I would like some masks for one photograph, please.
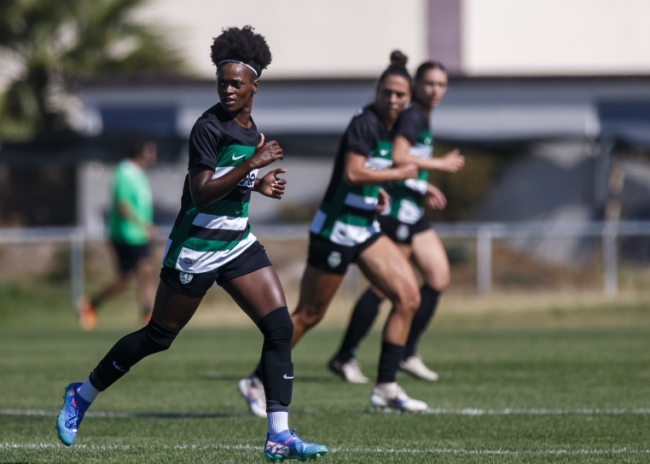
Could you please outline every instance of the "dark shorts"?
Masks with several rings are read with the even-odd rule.
[[[151,247],[149,243],[142,245],[131,245],[123,243],[111,242],[117,258],[118,269],[121,274],[126,274],[136,270],[138,262],[143,259],[148,259],[151,254]]]
[[[374,243],[383,234],[379,232],[370,237],[367,241],[355,246],[343,246],[330,241],[330,240],[315,234],[310,234],[310,240],[308,252],[308,264],[316,268],[330,273],[343,275],[346,273],[350,263],[354,262],[362,252]]]
[[[265,249],[259,242],[256,241],[240,255],[217,269],[203,273],[188,273],[172,268],[165,266],[161,267],[160,280],[188,295],[201,297],[205,295],[207,291],[215,282],[220,286],[224,283],[234,279],[272,265],[266,254]]]
[[[414,224],[410,224],[402,222],[395,218],[388,216],[380,215],[378,219],[382,230],[390,239],[399,244],[411,244],[414,235],[421,233],[430,229],[431,227],[429,223],[422,217]]]

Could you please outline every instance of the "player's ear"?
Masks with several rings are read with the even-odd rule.
[[[258,87],[258,83],[259,83],[258,79],[255,79],[252,84],[252,93],[253,95],[257,93]]]

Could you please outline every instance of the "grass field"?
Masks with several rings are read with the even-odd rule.
[[[370,386],[348,385],[328,373],[323,366],[339,341],[340,330],[329,325],[310,334],[294,353],[296,379],[291,424],[303,438],[325,444],[332,450],[322,461],[335,463],[492,462],[507,463],[650,462],[650,312],[644,305],[604,302],[591,308],[557,307],[529,311],[525,317],[506,312],[470,313],[451,316],[443,312],[421,345],[421,354],[441,375],[439,382],[428,384],[400,375],[399,381],[411,396],[429,402],[430,412],[416,415],[374,412],[368,404]],[[261,462],[266,421],[250,417],[235,388],[237,380],[253,366],[260,353],[261,335],[249,326],[189,328],[181,334],[170,351],[147,359],[97,400],[84,421],[76,444],[70,449],[58,444],[54,424],[64,386],[70,381],[83,380],[102,355],[134,322],[117,315],[93,334],[78,332],[63,301],[48,307],[46,301],[56,301],[56,290],[43,289],[31,295],[5,289],[0,294],[0,463],[65,462],[153,462],[160,463],[205,462],[231,463]],[[374,374],[379,340],[376,331],[360,350],[359,358],[367,374]]]

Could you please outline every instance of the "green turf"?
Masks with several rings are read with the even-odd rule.
[[[340,337],[339,330],[313,331],[294,352],[296,378],[291,423],[303,438],[327,445],[331,450],[323,462],[341,463],[486,462],[513,463],[650,462],[650,331],[643,316],[641,325],[611,329],[522,328],[478,330],[444,326],[430,331],[420,348],[423,356],[442,376],[435,384],[419,382],[402,375],[399,380],[411,396],[427,401],[432,410],[430,414],[411,415],[373,412],[368,405],[369,385],[346,385],[323,368]],[[100,331],[88,334],[60,325],[25,329],[26,324],[11,324],[11,330],[0,327],[0,463],[65,462],[102,463],[261,462],[266,421],[248,416],[235,388],[237,380],[251,369],[259,355],[261,337],[255,329],[192,329],[182,333],[170,351],[148,358],[95,402],[72,449],[58,445],[54,423],[65,384],[82,379],[124,331]],[[367,374],[374,374],[379,336],[374,332],[358,356]]]

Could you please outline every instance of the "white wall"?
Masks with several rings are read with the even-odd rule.
[[[471,75],[501,74],[650,74],[650,0],[462,0],[462,61],[465,72]]]
[[[256,0],[236,1],[214,0],[154,0],[138,15],[144,20],[168,27],[196,72],[203,77],[214,76],[214,68],[210,60],[210,47],[213,37],[217,36],[223,27],[250,25],[266,37],[273,55],[273,62],[265,75],[275,77],[326,77],[375,76],[387,66],[389,53],[396,48],[402,49],[415,64],[425,59],[427,54],[427,29],[426,0],[326,0]]]

